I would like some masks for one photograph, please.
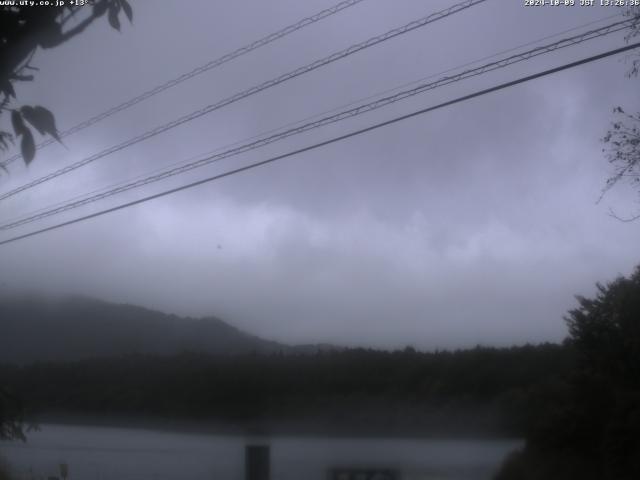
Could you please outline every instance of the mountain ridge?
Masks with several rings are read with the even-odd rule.
[[[177,316],[130,304],[113,303],[88,297],[73,296],[48,299],[32,297],[17,297],[0,299],[0,363],[23,363],[73,361],[86,358],[117,356],[135,354],[171,355],[184,352],[230,355],[252,353],[264,354],[281,353],[314,353],[319,350],[334,348],[326,345],[309,345],[293,346],[252,335],[214,316],[197,318]]]

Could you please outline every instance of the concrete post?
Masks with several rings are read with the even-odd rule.
[[[269,445],[247,445],[245,452],[245,476],[246,480],[270,480],[270,449]]]

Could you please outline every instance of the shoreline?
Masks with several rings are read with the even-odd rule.
[[[395,428],[385,429],[380,427],[358,428],[351,426],[338,427],[321,421],[310,422],[269,420],[250,423],[234,423],[217,421],[209,419],[200,420],[161,418],[149,416],[105,415],[101,416],[80,414],[42,414],[27,423],[28,429],[36,430],[47,425],[95,428],[131,429],[170,433],[222,436],[263,438],[272,437],[287,437],[346,438],[431,439],[459,441],[468,440],[521,440],[522,436],[499,433],[495,431],[466,431],[440,428],[429,431],[405,428]],[[25,431],[28,437],[29,431]]]

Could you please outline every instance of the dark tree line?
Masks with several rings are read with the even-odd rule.
[[[35,413],[168,418],[177,418],[223,423],[238,429],[261,423],[272,425],[303,422],[351,431],[367,431],[425,434],[440,432],[522,434],[534,402],[540,404],[540,392],[551,382],[561,382],[563,373],[569,371],[573,361],[571,348],[548,344],[508,348],[478,348],[453,352],[421,353],[409,348],[403,351],[389,352],[359,349],[318,353],[314,355],[262,355],[212,356],[187,353],[174,357],[132,356],[121,358],[87,360],[71,363],[0,367],[0,378],[16,395],[24,397],[30,410]]]
[[[502,480],[574,479],[587,480],[628,480],[640,478],[640,265],[629,278],[620,277],[608,285],[599,285],[596,297],[591,299],[578,297],[579,307],[569,312],[566,318],[570,334],[568,343],[576,354],[576,365],[560,391],[548,393],[556,397],[549,408],[538,412],[533,418],[527,433],[527,447],[509,459],[498,478]]]

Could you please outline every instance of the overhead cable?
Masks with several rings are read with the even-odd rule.
[[[632,44],[589,57],[557,67],[507,82],[429,107],[385,121],[299,149],[225,172],[184,185],[138,199],[67,221],[1,241],[0,246],[55,230],[156,199],[256,168],[290,157],[313,150],[393,124],[449,106],[533,80],[539,78],[625,52],[640,47],[640,42]]]

